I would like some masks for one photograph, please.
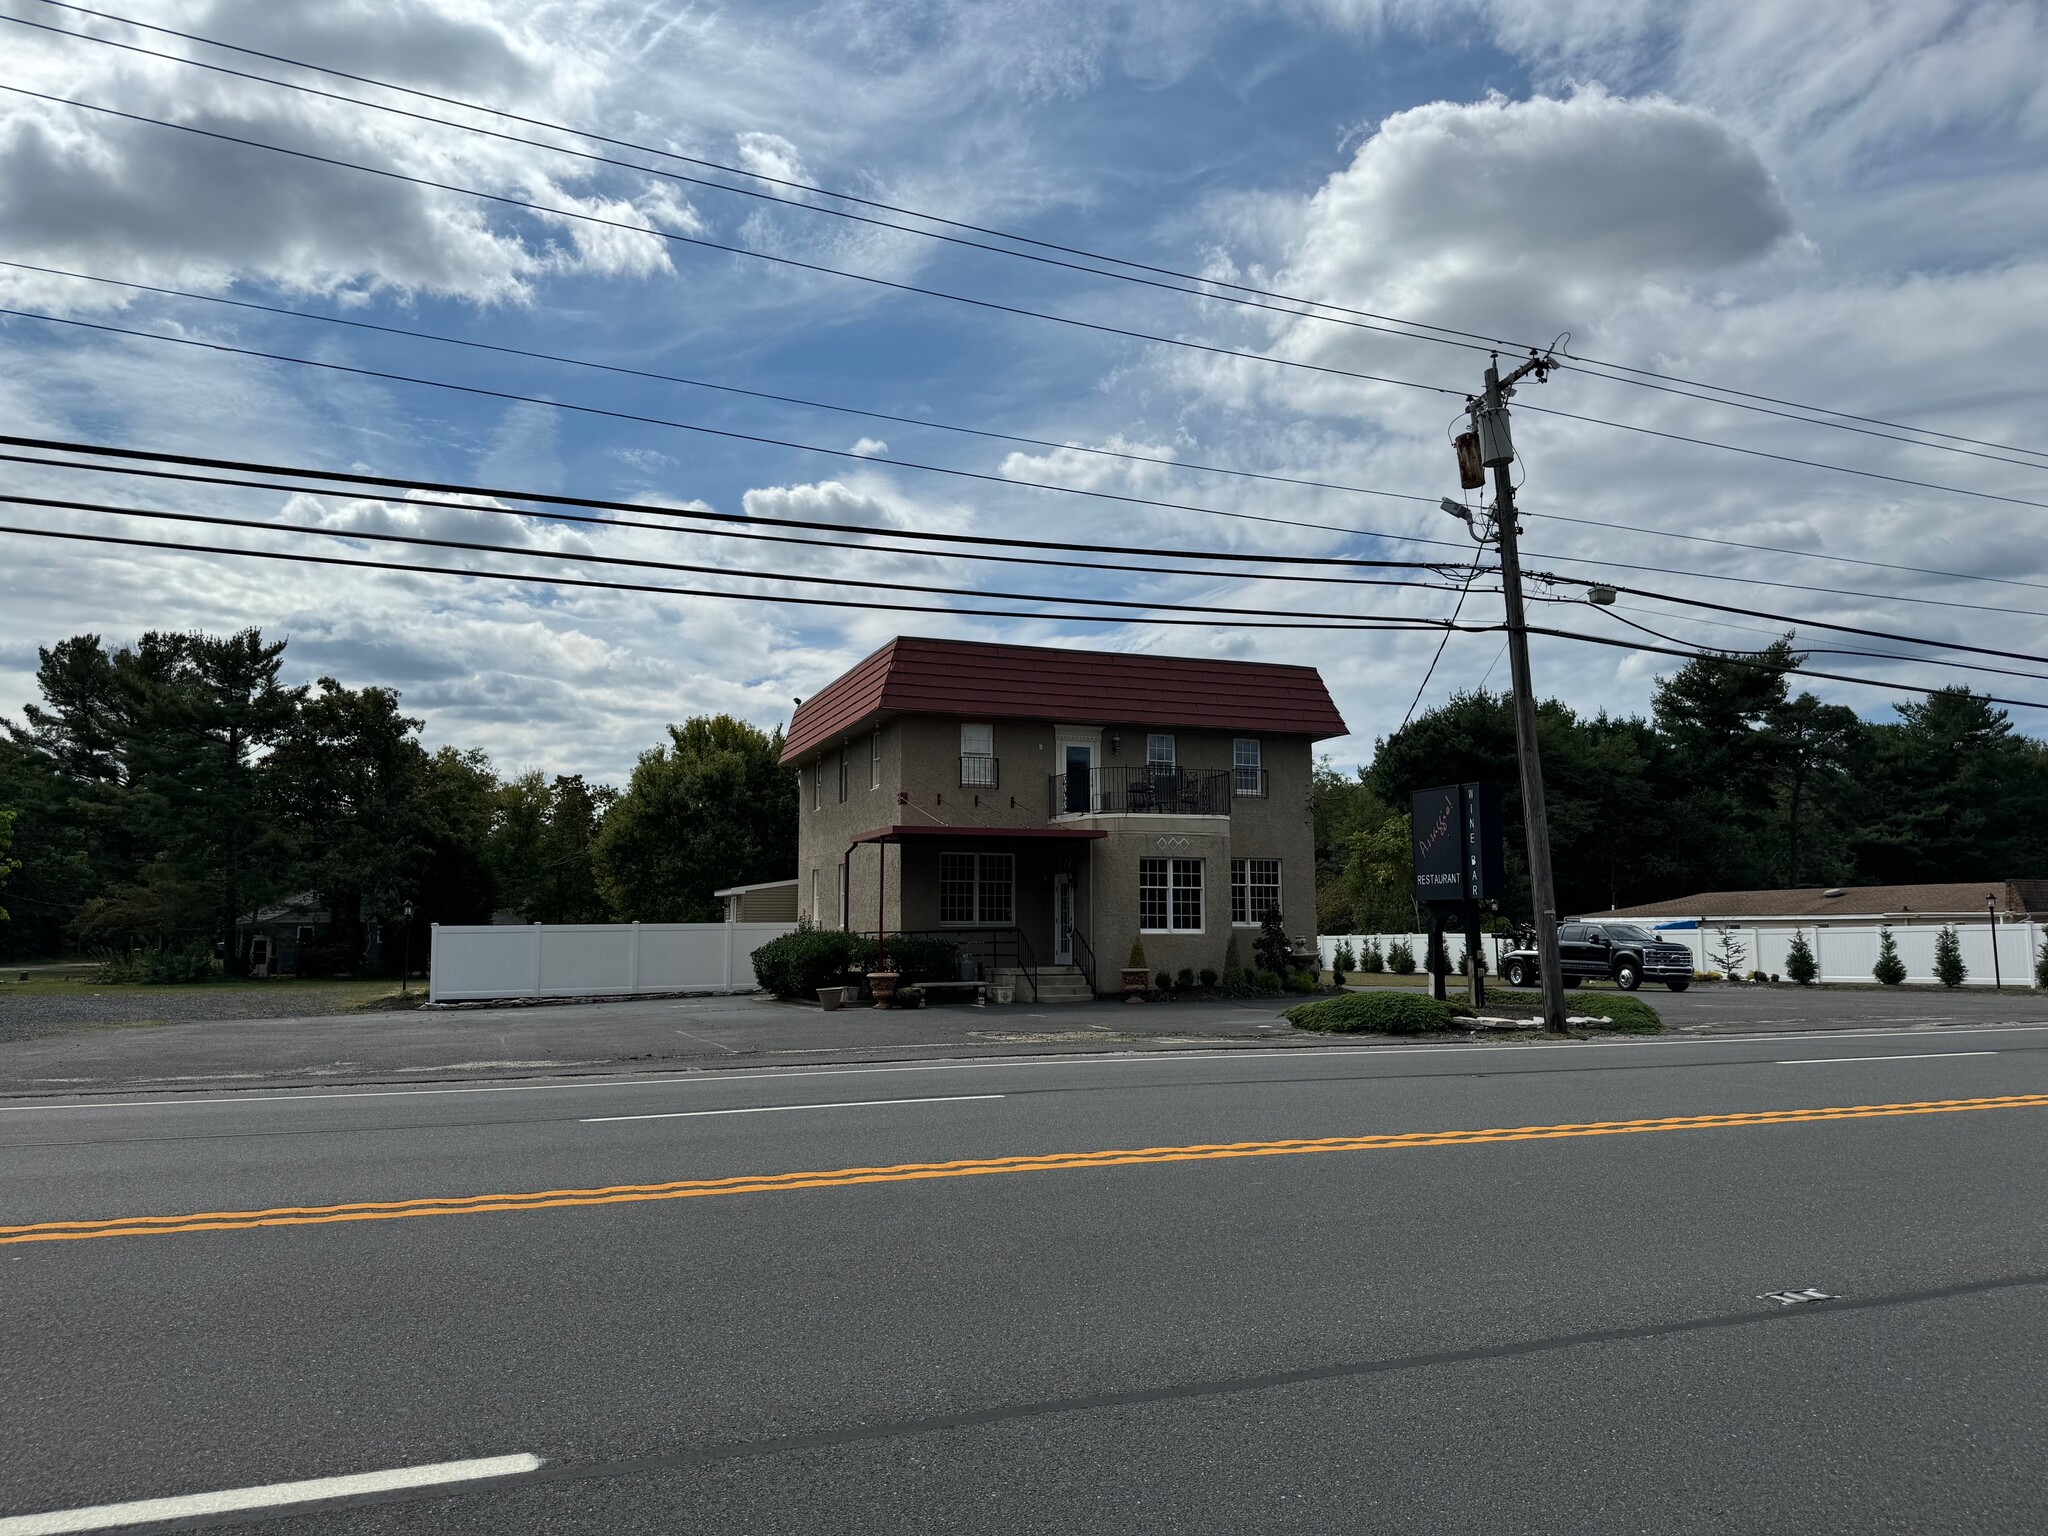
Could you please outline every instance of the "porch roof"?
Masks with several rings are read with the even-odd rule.
[[[1091,840],[1106,838],[1108,834],[1103,830],[1065,827],[1020,827],[921,825],[895,825],[875,829],[850,839],[852,844],[971,839]]]

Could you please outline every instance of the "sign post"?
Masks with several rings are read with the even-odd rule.
[[[1418,790],[1411,795],[1411,843],[1414,871],[1413,898],[1430,911],[1428,955],[1431,995],[1441,1001],[1446,995],[1444,975],[1448,968],[1443,936],[1455,919],[1464,936],[1468,1001],[1476,1008],[1484,1002],[1479,902],[1500,899],[1505,893],[1504,842],[1502,828],[1502,791],[1497,783],[1475,782]]]

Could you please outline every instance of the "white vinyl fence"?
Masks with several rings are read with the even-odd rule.
[[[1880,925],[1834,923],[1796,928],[1729,921],[1725,931],[1741,949],[1740,975],[1756,970],[1785,978],[1786,959],[1794,933],[1802,933],[1817,962],[1822,983],[1871,983],[1879,951]],[[2033,986],[2035,961],[2046,929],[2031,921],[1997,925],[1997,966],[1994,970],[1990,924],[1959,921],[1955,924],[1967,973],[1966,985],[1993,985],[1995,977],[2008,986]],[[1917,924],[1890,928],[1910,984],[1939,984],[1934,971],[1934,947],[1940,924]],[[1695,929],[1656,929],[1659,938],[1691,949],[1695,971],[1724,971],[1722,927],[1708,924]],[[1348,942],[1357,956],[1368,942],[1377,941],[1383,956],[1391,942],[1404,939],[1411,945],[1419,971],[1427,954],[1427,934],[1325,935],[1318,938],[1324,967],[1329,968],[1337,944]],[[1502,941],[1486,936],[1488,964],[1496,972]],[[1462,953],[1462,936],[1452,932],[1445,939],[1454,965]]]
[[[792,930],[795,924],[726,922],[689,924],[435,925],[432,932],[429,996],[431,1002],[680,992],[748,992],[758,987],[750,959],[754,949]]]

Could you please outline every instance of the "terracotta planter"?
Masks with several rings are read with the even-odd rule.
[[[874,1000],[873,1007],[883,1009],[892,1008],[897,987],[900,980],[900,972],[868,972],[867,983]]]
[[[1123,969],[1121,973],[1122,985],[1127,995],[1125,1000],[1130,1003],[1142,1003],[1143,995],[1150,985],[1151,978],[1149,970],[1143,967]]]

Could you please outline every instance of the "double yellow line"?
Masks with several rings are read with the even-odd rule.
[[[131,1217],[0,1226],[0,1244],[78,1241],[106,1237],[159,1235],[585,1207],[967,1177],[1244,1158],[1450,1146],[1850,1120],[2048,1106],[2048,1094],[2021,1095],[1615,1121],[1288,1140],[1206,1144],[917,1163],[586,1188]]]

